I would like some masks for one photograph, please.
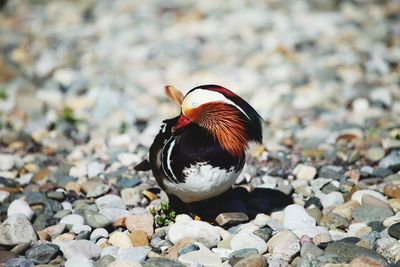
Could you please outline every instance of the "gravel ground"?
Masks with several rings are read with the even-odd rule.
[[[400,1],[331,1],[317,0],[275,1],[161,1],[32,1],[12,0],[0,9],[0,265],[5,266],[145,266],[341,266],[400,266],[400,58]],[[177,115],[178,109],[164,97],[163,85],[171,84],[186,91],[196,86],[209,83],[220,84],[240,94],[254,106],[266,121],[264,146],[250,149],[246,167],[237,182],[237,188],[251,192],[277,192],[292,200],[294,204],[285,205],[274,197],[274,202],[257,204],[275,206],[266,214],[222,213],[214,223],[193,219],[186,214],[177,215],[166,203],[166,197],[149,172],[135,172],[133,167],[144,159],[162,120]]]

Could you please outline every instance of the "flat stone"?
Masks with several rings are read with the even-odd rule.
[[[357,257],[350,262],[349,267],[384,267],[384,263],[383,265],[380,261],[375,260],[371,258],[365,257]]]
[[[178,221],[170,226],[167,237],[175,245],[177,242],[186,238],[190,238],[201,243],[210,248],[216,245],[220,239],[220,235],[217,228],[203,221],[198,221],[191,220],[187,221],[179,222]]]
[[[109,208],[126,209],[126,206],[120,196],[108,194],[110,195],[107,195],[97,198],[95,202],[97,206],[100,211],[105,208]]]
[[[149,258],[149,259],[145,261],[142,265],[144,266],[142,267],[185,267],[185,265],[176,261],[171,260],[163,258]]]
[[[84,218],[81,216],[77,214],[69,214],[71,215],[67,215],[62,218],[59,223],[61,224],[70,225],[83,225],[84,223]]]
[[[93,261],[92,260],[87,258],[82,255],[79,254],[74,257],[68,259],[65,263],[65,267],[84,267],[82,266],[89,267],[93,267],[95,266]]]
[[[251,248],[247,248],[245,249],[240,249],[233,252],[229,255],[229,264],[233,265],[240,261],[240,260],[253,255],[258,255],[259,253],[257,249]]]
[[[260,254],[262,254],[266,252],[268,247],[267,248],[267,244],[264,240],[257,236],[251,233],[243,232],[239,232],[238,234],[234,235],[230,243],[230,246],[232,250],[236,250],[248,248],[253,248],[258,250]]]
[[[362,197],[362,205],[369,205],[374,206],[379,208],[390,209],[391,209],[390,205],[388,203],[381,200],[373,196],[367,194]]]
[[[213,253],[207,248],[199,244],[200,246],[200,250],[190,252],[183,255],[178,258],[179,262],[189,265],[196,264],[200,264],[201,266],[208,267],[215,266],[222,263],[222,261],[220,257]]]
[[[85,209],[84,212],[83,217],[86,224],[94,228],[103,228],[111,224],[111,222],[108,218],[96,211]]]
[[[230,226],[235,225],[246,222],[250,219],[248,217],[245,213],[239,212],[231,212],[227,213],[222,213],[217,216],[215,220],[220,226]]]
[[[30,259],[19,258],[15,258],[10,260],[5,263],[4,267],[33,267],[34,265],[33,261],[29,260]]]
[[[312,180],[315,176],[317,174],[317,170],[315,167],[303,164],[299,164],[294,168],[293,173],[297,179]]]
[[[133,247],[133,245],[128,235],[124,233],[120,232],[113,232],[110,236],[109,241],[108,241],[111,245],[116,246],[122,248],[128,248]]]
[[[142,199],[141,188],[137,187],[133,188],[125,188],[121,190],[121,196],[124,203],[125,204],[131,206],[136,206],[140,203]]]
[[[15,214],[8,217],[0,226],[0,245],[16,245],[20,243],[35,241],[37,240],[37,236],[31,224],[26,216],[22,214]]]
[[[144,261],[147,255],[150,250],[150,248],[138,247],[134,247],[136,248],[120,248],[118,251],[117,256],[117,260],[130,260],[138,262],[140,262]]]
[[[84,257],[87,259],[95,259],[99,257],[101,252],[101,248],[92,242],[87,240],[73,240],[71,241],[53,241],[53,243],[59,246],[61,251],[63,252],[64,256],[66,259],[70,259],[75,257],[79,255]]]
[[[400,170],[400,152],[398,151],[392,151],[391,153],[382,159],[379,163],[379,167],[384,168],[390,169],[394,172],[396,172]]]
[[[132,260],[123,260],[119,259],[109,264],[107,267],[142,267],[142,266],[139,262]]]
[[[284,219],[283,220],[283,226],[288,229],[301,229],[315,226],[316,224],[316,220],[307,213],[305,209],[301,206],[297,204],[293,204],[286,207],[283,212]]]
[[[353,210],[361,205],[359,202],[352,200],[351,200],[347,202],[334,208],[332,211],[332,213],[334,213],[343,217],[349,220],[353,219],[352,218],[352,214]]]
[[[272,237],[271,238],[267,243],[268,249],[274,258],[279,258],[284,260],[287,261],[291,260],[299,251],[300,253],[300,244],[299,240],[296,235],[294,235],[291,231],[285,230],[280,232],[279,232]]]
[[[129,234],[129,237],[134,247],[149,246],[148,236],[147,233],[141,230],[135,230]]]
[[[131,215],[126,217],[125,222],[127,229],[131,232],[138,230],[140,230],[146,232],[148,236],[152,236],[154,231],[153,228],[154,220],[152,215],[150,214],[144,214],[140,215]]]
[[[383,221],[387,218],[393,215],[393,211],[389,209],[379,208],[374,206],[368,205],[363,205],[353,210],[352,216],[354,220],[361,222],[366,222],[379,221]]]
[[[261,255],[251,255],[237,262],[233,267],[263,267],[267,266],[267,262],[266,258]],[[271,262],[269,266],[274,266]]]
[[[366,194],[368,194],[385,202],[387,202],[387,201],[386,197],[382,195],[382,194],[378,192],[373,190],[365,189],[366,190],[361,190],[357,191],[352,195],[351,200],[357,201],[360,204],[362,204],[362,197]]]
[[[36,264],[46,264],[50,262],[57,254],[60,248],[56,245],[50,244],[41,244],[43,245],[38,245],[31,248],[26,252],[25,256]]]
[[[81,189],[86,193],[86,197],[90,198],[92,197],[97,198],[95,197],[99,197],[107,193],[110,189],[111,188],[110,185],[104,184],[102,182],[96,181],[88,181],[86,182],[81,184]]]
[[[95,264],[96,267],[105,267],[110,266],[108,265],[116,260],[115,257],[114,257],[110,255],[106,255],[101,257],[99,257],[101,258],[97,260]]]
[[[95,229],[94,229],[90,236],[90,240],[96,240],[100,238],[107,238],[109,235],[108,231],[106,229],[102,228],[97,228]]]
[[[7,216],[9,217],[15,214],[19,213],[24,215],[30,220],[31,220],[33,215],[34,215],[34,212],[26,201],[20,199],[16,199],[10,204],[7,210]]]

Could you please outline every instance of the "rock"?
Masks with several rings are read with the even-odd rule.
[[[365,257],[357,257],[350,262],[349,267],[384,267],[384,263],[383,265],[380,261],[375,260],[371,258]]]
[[[183,264],[178,262],[163,258],[150,258],[143,263],[143,267],[186,267]]]
[[[320,225],[332,230],[336,229],[340,229],[343,230],[347,229],[350,223],[351,222],[347,219],[341,216],[334,213],[328,213],[328,214],[323,216],[320,221]]]
[[[368,194],[385,202],[387,202],[387,199],[383,195],[376,191],[372,190],[364,189],[366,190],[361,190],[357,191],[352,195],[351,200],[357,201],[360,204],[362,204],[362,197],[366,194]]]
[[[354,209],[360,206],[360,203],[356,201],[352,200],[351,200],[347,202],[334,208],[332,211],[332,213],[334,213],[343,217],[349,220],[353,219],[352,218],[352,213]]]
[[[20,243],[35,241],[37,240],[37,236],[33,228],[28,219],[25,215],[21,214],[15,214],[8,217],[0,226],[0,245],[16,245]]]
[[[99,257],[102,249],[95,244],[90,241],[86,240],[73,240],[71,241],[53,241],[53,243],[59,246],[61,251],[63,252],[64,256],[66,259],[70,259],[75,257],[79,255],[86,258],[87,259],[95,259]]]
[[[253,232],[253,234],[254,234],[259,237],[265,241],[268,241],[273,234],[273,230],[272,229],[268,227],[263,227],[265,228],[262,228]]]
[[[19,258],[18,257],[16,254],[11,251],[4,250],[0,250],[0,265],[2,265],[11,259],[15,258]]]
[[[52,216],[55,218],[56,218],[60,219],[72,213],[71,210],[65,209],[63,210],[61,210],[57,212],[57,213]]]
[[[99,213],[105,216],[109,220],[113,223],[122,218],[130,215],[132,214],[128,211],[124,209],[114,208],[104,208],[100,210]]]
[[[149,248],[139,247],[135,247],[137,248],[120,248],[118,251],[117,256],[117,260],[129,260],[133,261],[140,262],[144,261],[147,255],[150,250]]]
[[[253,248],[246,248],[244,249],[240,249],[233,252],[229,255],[229,264],[233,265],[235,264],[242,259],[246,258],[246,257],[259,254],[258,250]]]
[[[398,240],[400,239],[400,222],[393,224],[388,228],[388,234],[392,237]]]
[[[139,215],[133,215],[127,216],[125,222],[127,229],[131,232],[138,230],[140,230],[146,232],[148,236],[152,236],[153,234],[153,226],[154,220],[152,215],[150,214],[143,214]]]
[[[382,159],[379,163],[379,167],[383,168],[390,169],[394,172],[396,172],[400,170],[400,152],[398,151],[392,151],[391,153]]]
[[[295,236],[292,232],[285,230],[280,232],[279,232],[270,239],[267,243],[268,249],[271,254],[273,258],[277,258],[282,259],[286,261],[288,261],[294,257],[300,250],[300,245],[299,240],[296,235]]]
[[[300,256],[303,258],[304,257],[308,257],[306,258],[312,259],[316,258],[322,255],[323,255],[324,251],[315,245],[311,243],[305,243],[301,248],[300,252]]]
[[[384,187],[384,194],[389,197],[394,198],[400,198],[400,185],[398,184],[389,184]]]
[[[222,261],[220,257],[213,253],[207,248],[199,243],[200,250],[190,252],[183,255],[178,258],[179,262],[183,263],[188,265],[199,264],[202,266],[207,267],[215,266],[219,264],[221,264]]]
[[[334,242],[328,245],[324,252],[324,255],[333,254],[333,255],[337,255],[340,257],[341,261],[342,262],[350,263],[352,260],[358,257],[367,257],[379,262],[385,266],[389,266],[385,258],[384,258],[379,254],[375,251],[354,245],[354,244],[343,242],[337,241],[339,242]]]
[[[369,205],[386,209],[391,209],[390,205],[386,202],[383,201],[373,196],[367,194],[362,197],[362,205]]]
[[[129,234],[129,237],[134,247],[149,246],[148,236],[147,233],[141,230],[135,230]]]
[[[84,218],[81,216],[77,214],[69,214],[71,215],[67,215],[61,219],[59,223],[62,224],[75,226],[73,225],[83,225],[84,223]]]
[[[93,261],[79,254],[74,257],[68,259],[65,263],[65,267],[84,267],[82,266],[89,267],[93,267],[95,266]]]
[[[334,191],[336,192],[331,192],[325,195],[320,198],[321,202],[322,206],[323,204],[324,209],[333,208],[338,206],[344,203],[344,199],[342,194],[339,192]]]
[[[128,235],[124,233],[120,232],[113,232],[110,236],[109,241],[108,241],[111,245],[116,246],[122,248],[128,248],[133,247],[133,245]]]
[[[94,228],[103,228],[110,224],[111,224],[110,220],[106,217],[98,212],[87,209],[85,209],[84,212],[83,216],[85,223]]]
[[[116,185],[118,189],[128,188],[132,188],[140,184],[141,183],[141,179],[137,177],[132,177],[134,178],[124,178],[119,180]]]
[[[27,259],[21,258],[15,258],[10,260],[5,263],[4,267],[33,267],[34,265],[33,261]]]
[[[104,164],[97,162],[93,161],[95,162],[90,162],[87,166],[87,174],[89,178],[97,176],[103,172],[105,168],[105,164]]]
[[[166,256],[167,259],[177,259],[179,255],[179,251],[184,248],[189,246],[193,244],[194,240],[190,238],[186,238],[177,242],[176,244],[169,248],[168,252]]]
[[[102,256],[99,260],[96,261],[95,266],[98,267],[105,267],[110,266],[108,265],[116,260],[115,257],[114,257],[110,255],[104,255],[106,256]]]
[[[9,154],[5,154],[1,153],[0,156],[0,171],[8,171],[12,169],[13,168],[16,161],[16,159],[14,155]]]
[[[41,244],[43,245],[38,245],[31,248],[26,252],[25,256],[32,261],[37,264],[46,264],[50,262],[57,254],[60,248],[56,245],[50,244]]]
[[[293,204],[286,207],[283,212],[283,226],[288,229],[301,229],[310,227],[314,227],[316,224],[316,220],[307,213],[303,207],[297,204]]]
[[[186,238],[190,238],[203,244],[208,247],[212,247],[216,245],[220,239],[220,235],[217,228],[205,222],[199,221],[189,220],[191,221],[186,221],[180,222],[178,221],[170,226],[167,237],[175,245],[177,242]]]
[[[136,188],[125,188],[121,190],[121,195],[123,202],[127,205],[132,206],[136,206],[141,202],[142,198],[141,189],[138,187],[134,187]]]
[[[258,250],[261,255],[267,251],[267,244],[264,240],[257,236],[251,233],[243,232],[239,232],[238,234],[234,235],[230,243],[230,245],[231,249],[236,250],[248,248],[254,248]]]
[[[260,228],[264,227],[271,218],[270,216],[262,213],[258,213],[253,221],[253,225],[254,224]]]
[[[326,243],[332,241],[332,239],[329,233],[329,232],[325,233],[322,233],[315,236],[312,240],[314,244],[318,246],[319,245],[322,243]]]
[[[108,208],[114,208],[126,210],[126,207],[123,200],[119,196],[115,195],[111,195],[109,194],[96,199],[95,203],[100,211],[103,209]]]
[[[34,211],[30,208],[29,204],[25,201],[20,199],[16,199],[10,204],[7,210],[7,216],[9,217],[15,214],[19,213],[24,215],[29,219],[27,220],[31,220],[33,215],[34,215]]]
[[[81,234],[79,233],[84,232],[86,231],[91,232],[92,228],[90,226],[86,225],[78,224],[76,224],[72,226],[71,231],[76,234]]]
[[[92,197],[97,198],[95,197],[99,197],[107,193],[110,189],[111,188],[110,185],[104,184],[101,182],[93,181],[89,181],[82,184],[81,183],[81,188],[85,193],[86,191],[86,197],[90,198]]]
[[[116,260],[108,265],[107,267],[142,267],[142,266],[139,262],[132,260]]]
[[[317,172],[317,170],[315,167],[302,164],[299,164],[294,168],[293,173],[297,179],[312,180],[315,176]]]
[[[372,228],[367,226],[363,223],[354,223],[350,225],[347,232],[349,237],[357,237],[362,238],[368,235],[372,230]]]
[[[263,267],[267,266],[267,262],[266,258],[261,255],[252,255],[242,259],[235,264],[234,267]],[[269,267],[270,266],[275,266],[270,263]]]
[[[371,161],[376,162],[380,160],[384,157],[385,153],[384,149],[380,147],[372,147],[367,150],[367,158]]]
[[[98,228],[94,230],[93,231],[90,236],[90,240],[98,240],[100,238],[107,238],[109,235],[108,231],[106,229],[102,228]]]
[[[389,217],[393,215],[393,211],[389,209],[384,209],[369,205],[363,205],[353,210],[352,215],[353,219],[360,222],[367,222],[378,221],[382,221]]]
[[[246,222],[250,219],[248,217],[245,213],[239,212],[231,212],[227,213],[222,213],[217,216],[215,220],[220,226],[228,226],[235,225]]]

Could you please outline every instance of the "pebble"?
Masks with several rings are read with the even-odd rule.
[[[267,249],[267,243],[262,239],[254,234],[245,232],[239,232],[238,234],[234,235],[230,242],[230,245],[231,249],[236,250],[248,248],[252,248],[257,249],[260,254],[266,253]]]
[[[113,223],[120,219],[128,216],[132,214],[128,211],[124,209],[114,208],[104,208],[99,211],[100,214],[104,215],[107,219]]]
[[[310,227],[314,227],[316,224],[316,220],[307,213],[305,209],[302,206],[295,204],[286,207],[283,212],[283,225],[285,228],[293,230],[294,229],[301,229]]]
[[[101,250],[102,249],[95,244],[90,241],[86,240],[72,240],[70,241],[53,241],[53,243],[59,246],[61,251],[62,251],[64,256],[67,260],[75,257],[79,255],[86,258],[87,259],[96,259],[100,256]]]
[[[352,195],[351,200],[353,200],[359,203],[360,204],[362,204],[362,197],[367,194],[372,196],[378,199],[379,199],[384,202],[387,202],[387,199],[383,195],[376,191],[372,190],[364,189],[366,190],[361,190],[357,191]]]
[[[31,224],[26,216],[22,214],[17,213],[8,217],[0,226],[0,245],[16,245],[20,243],[35,241],[37,240],[37,236]]]
[[[29,260],[30,259],[19,258],[15,258],[10,260],[5,263],[4,267],[33,267],[34,265],[33,261]]]
[[[7,210],[7,216],[9,217],[15,214],[19,213],[24,215],[30,220],[31,220],[34,214],[34,211],[30,208],[29,204],[25,201],[20,199],[16,199],[10,204]]]
[[[400,239],[400,222],[396,223],[395,223],[391,225],[388,229],[388,234],[392,237],[398,240]]]
[[[122,248],[122,247],[118,249],[117,256],[117,260],[128,260],[133,261],[140,262],[144,261],[146,257],[150,250],[149,248],[140,247],[132,248]]]
[[[77,214],[69,214],[71,215],[67,215],[63,217],[62,217],[59,223],[62,224],[75,226],[73,225],[83,225],[84,223],[84,218],[81,216]]]
[[[108,208],[114,208],[126,210],[126,207],[123,200],[119,197],[120,196],[108,194],[110,195],[107,195],[97,198],[95,202],[97,206],[100,211],[103,209]]]
[[[99,257],[101,258],[97,260],[95,264],[96,267],[105,267],[110,266],[108,265],[116,260],[115,257],[114,257],[110,255],[106,255],[101,257]]]
[[[133,245],[128,235],[124,233],[120,232],[115,232],[111,234],[110,233],[110,237],[108,241],[111,245],[122,248],[128,248],[133,247]]]
[[[363,196],[361,202],[362,200],[362,205],[369,205],[380,208],[387,209],[391,209],[390,205],[388,203],[381,200],[372,196],[367,194]]]
[[[81,266],[90,267],[94,267],[95,265],[93,261],[79,254],[74,257],[69,258],[65,263],[65,267],[83,267]]]
[[[389,197],[392,198],[400,198],[400,185],[398,184],[389,184],[384,187],[384,194]]]
[[[344,199],[342,194],[339,192],[331,192],[325,195],[320,198],[322,206],[326,209],[334,208],[344,203]]]
[[[383,221],[387,218],[393,215],[393,211],[389,209],[386,209],[369,205],[362,205],[361,207],[355,208],[352,214],[353,219],[360,222],[366,222],[379,221]]]
[[[121,196],[124,204],[130,206],[137,206],[140,202],[141,204],[142,196],[140,190],[140,188],[136,187],[134,188],[125,188],[121,190]]]
[[[400,153],[397,151],[392,151],[391,153],[382,159],[379,163],[379,167],[387,169],[391,169],[392,171],[396,172],[400,170]]]
[[[299,240],[296,235],[294,235],[291,231],[286,230],[279,232],[275,235],[267,242],[268,250],[273,258],[283,259],[285,261],[290,261],[296,254],[300,252],[300,245]]]
[[[149,246],[148,236],[147,233],[141,230],[134,230],[136,231],[132,231],[129,235],[129,237],[134,247]]]
[[[215,220],[220,226],[228,226],[235,225],[247,222],[249,220],[248,216],[244,213],[240,212],[232,212],[228,213],[222,213],[217,216]]]
[[[11,259],[16,258],[18,258],[18,256],[14,253],[12,251],[0,250],[0,264],[3,265],[3,264]]]
[[[164,258],[150,258],[143,263],[143,267],[184,267],[186,266],[176,261],[169,260]]]
[[[104,184],[101,182],[92,181],[88,181],[88,182],[81,184],[81,188],[85,193],[86,191],[86,197],[91,198],[96,198],[101,196],[107,193],[110,189],[111,188],[110,185]]]
[[[352,214],[353,210],[361,205],[362,204],[358,202],[353,200],[351,200],[347,202],[334,208],[332,211],[332,212],[345,218],[349,220],[353,219],[352,218]]]
[[[38,245],[33,247],[26,251],[26,252],[25,256],[36,264],[46,264],[50,262],[57,254],[60,248],[56,245],[50,244],[41,244],[43,245]]]
[[[205,267],[210,267],[215,266],[222,263],[222,261],[220,257],[213,253],[207,248],[199,243],[200,248],[199,250],[190,252],[178,257],[179,262],[189,265],[196,264],[198,264]]]
[[[153,222],[154,220],[152,215],[150,214],[143,214],[139,215],[131,215],[127,216],[125,222],[127,229],[131,232],[138,230],[144,231],[148,236],[152,236],[154,231],[153,228]]]
[[[0,156],[0,171],[7,171],[11,170],[14,166],[16,160],[14,155],[9,154],[5,154],[1,153]]]
[[[91,211],[93,210],[86,209],[84,212],[83,217],[86,224],[94,228],[103,228],[111,224],[111,221],[105,216],[101,214],[96,211]]]
[[[296,177],[297,179],[312,180],[315,176],[317,174],[317,170],[315,167],[302,164],[299,164],[294,168],[293,173]]]
[[[90,240],[98,240],[100,238],[107,238],[109,235],[108,231],[106,229],[102,228],[97,228],[92,231],[90,236]]]
[[[233,265],[235,264],[242,259],[246,258],[246,257],[259,254],[258,250],[254,248],[246,248],[244,249],[240,249],[233,252],[229,255],[229,264]]]
[[[186,238],[191,238],[196,241],[201,243],[209,248],[217,245],[220,240],[220,236],[219,232],[217,228],[205,222],[201,221],[196,221],[192,220],[180,222],[177,219],[176,223],[172,224],[169,229],[167,237],[173,244],[176,244],[177,242]]]
[[[267,262],[266,258],[261,255],[252,255],[242,259],[235,264],[234,267],[263,267],[267,266]],[[270,266],[275,266],[270,262],[269,267]],[[280,266],[282,266],[281,264]]]
[[[108,265],[107,267],[142,267],[142,266],[139,262],[132,260],[116,260]]]

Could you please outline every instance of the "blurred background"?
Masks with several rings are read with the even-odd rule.
[[[251,1],[247,0],[221,1],[131,1],[125,0],[103,1],[43,1],[3,0],[0,15],[0,124],[4,146],[26,134],[51,151],[71,151],[74,145],[92,143],[91,150],[107,149],[105,145],[116,144],[150,145],[161,121],[178,113],[177,107],[166,99],[163,88],[168,83],[186,92],[197,85],[215,83],[226,87],[239,94],[254,106],[268,123],[267,146],[278,149],[283,145],[293,145],[290,138],[303,139],[303,144],[318,145],[320,140],[325,140],[338,124],[355,124],[365,128],[376,128],[378,119],[381,126],[392,128],[400,114],[400,5],[398,0],[373,1],[341,0]]]

